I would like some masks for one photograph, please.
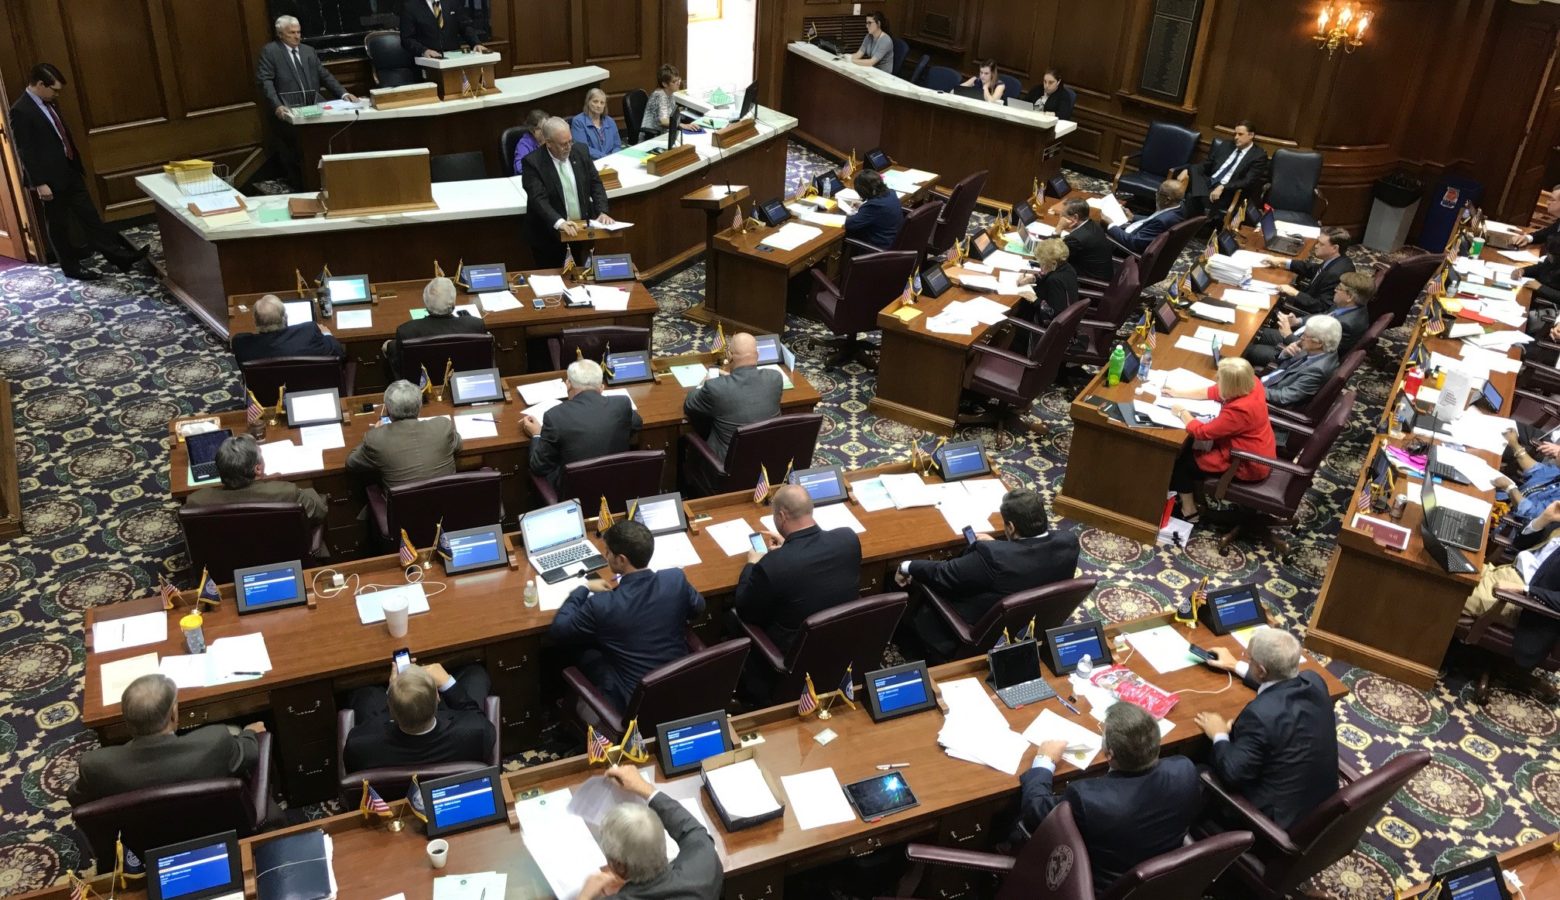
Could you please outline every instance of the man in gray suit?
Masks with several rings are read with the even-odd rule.
[[[528,413],[522,416],[521,427],[531,439],[529,461],[530,471],[545,478],[555,489],[559,489],[563,467],[568,463],[627,451],[642,427],[642,419],[626,396],[603,396],[603,373],[599,364],[586,358],[571,363],[566,373],[568,395],[566,400],[546,411],[541,420]]]
[[[1339,367],[1338,348],[1342,335],[1342,329],[1338,319],[1328,315],[1314,315],[1307,318],[1294,353],[1281,354],[1274,369],[1262,377],[1268,405],[1280,407],[1298,407],[1308,402]]]
[[[298,162],[295,137],[288,108],[315,104],[322,90],[328,90],[332,97],[355,101],[356,97],[347,91],[324,65],[313,48],[302,43],[301,26],[298,19],[284,14],[274,22],[276,40],[263,47],[257,64],[256,79],[278,123],[277,135],[282,162],[291,175],[297,172]]]
[[[608,864],[588,878],[578,896],[579,900],[596,900],[606,895],[625,900],[715,900],[721,896],[724,874],[710,834],[679,802],[661,792],[642,777],[635,765],[620,765],[607,769],[605,776],[628,793],[643,799],[645,803],[624,802],[608,812],[600,827],[599,846]],[[677,857],[669,862],[666,846],[667,836],[677,845]]]
[[[370,429],[346,461],[348,469],[380,481],[388,488],[424,479],[453,474],[456,470],[455,455],[461,450],[462,440],[450,419],[442,416],[425,420],[420,419],[422,392],[407,380],[397,380],[387,387],[384,394],[384,414],[392,421]]]
[[[684,413],[701,434],[708,430],[707,441],[716,456],[722,458],[738,426],[766,420],[780,415],[783,379],[778,371],[757,369],[758,351],[755,338],[746,332],[733,335],[730,341],[730,371],[728,375],[709,378],[685,397]]]
[[[185,503],[192,506],[254,502],[298,502],[311,520],[318,521],[325,519],[328,509],[326,501],[312,489],[300,489],[294,483],[284,480],[258,480],[262,474],[262,457],[256,440],[247,433],[228,437],[219,448],[214,460],[223,486],[201,488],[190,495]]]
[[[254,771],[260,750],[255,734],[265,729],[258,721],[239,731],[224,725],[208,725],[178,736],[176,730],[179,720],[175,682],[161,674],[146,674],[132,681],[121,696],[121,712],[133,738],[126,744],[99,748],[83,754],[78,763],[79,775],[66,794],[73,806],[124,792],[202,779],[232,777],[245,778]]]

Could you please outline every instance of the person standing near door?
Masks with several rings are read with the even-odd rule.
[[[40,199],[54,256],[67,277],[91,282],[101,277],[82,268],[83,260],[96,251],[126,274],[133,269],[149,275],[154,274],[146,248],[135,248],[117,231],[103,222],[88,191],[80,149],[56,108],[57,99],[66,84],[63,76],[53,64],[41,63],[31,69],[28,86],[9,111],[14,144],[23,168],[24,183]],[[76,231],[85,242],[78,245]]]

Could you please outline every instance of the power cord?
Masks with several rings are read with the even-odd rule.
[[[1187,694],[1200,694],[1215,695],[1220,694],[1230,689],[1233,684],[1233,673],[1227,670],[1227,683],[1225,687],[1214,691],[1190,690],[1185,689],[1174,692],[1176,696]]]

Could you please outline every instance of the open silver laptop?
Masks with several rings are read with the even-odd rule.
[[[521,520],[521,530],[529,561],[534,569],[550,584],[567,578],[589,573],[606,565],[606,561],[587,539],[582,512],[578,501],[570,500],[525,514]]]

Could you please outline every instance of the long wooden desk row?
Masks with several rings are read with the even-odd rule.
[[[1307,644],[1318,651],[1428,690],[1435,685],[1443,657],[1452,640],[1463,605],[1478,582],[1490,528],[1487,520],[1479,551],[1464,551],[1476,571],[1471,574],[1449,574],[1426,550],[1419,530],[1424,509],[1417,501],[1409,504],[1397,525],[1412,530],[1408,546],[1401,552],[1382,547],[1357,523],[1354,499],[1369,488],[1369,462],[1387,446],[1403,447],[1413,436],[1396,433],[1374,438],[1343,514],[1337,541],[1308,630]],[[1423,318],[1414,331],[1387,398],[1388,407],[1396,403],[1414,344],[1422,339],[1429,351],[1461,359],[1463,341],[1423,334]],[[1488,377],[1505,399],[1500,415],[1509,417],[1515,398],[1516,373],[1489,372]],[[1436,488],[1494,501],[1494,492],[1443,481]],[[1501,455],[1468,448],[1470,452],[1498,468]],[[1517,300],[1526,307],[1531,301],[1531,290],[1522,288]],[[1399,477],[1398,485],[1420,485],[1423,479]],[[1507,355],[1517,359],[1520,350],[1514,346]],[[1491,250],[1484,251],[1487,259],[1500,260]],[[1367,513],[1377,518],[1388,518],[1387,514]],[[1447,315],[1447,328],[1456,320]]]
[[[473,416],[490,420],[497,436],[465,439],[456,460],[459,470],[489,468],[499,471],[506,525],[514,526],[520,514],[534,506],[528,464],[530,439],[519,424],[528,407],[518,395],[517,386],[564,378],[564,372],[546,372],[505,378],[505,401],[454,408],[449,397],[425,399],[421,416]],[[326,539],[337,558],[354,556],[364,536],[364,523],[357,518],[362,505],[358,482],[346,469],[346,458],[369,430],[377,425],[382,396],[377,394],[342,398],[341,407],[348,420],[342,427],[344,446],[322,451],[323,470],[291,473],[282,477],[320,493],[330,505]],[[671,374],[661,371],[655,381],[624,386],[644,422],[635,447],[642,450],[665,450],[667,457],[662,476],[663,489],[677,489],[678,436],[691,429],[682,412],[687,392]],[[169,485],[172,495],[180,501],[204,485],[191,485],[188,449],[177,437],[179,424],[192,417],[170,421]],[[799,371],[789,373],[794,386],[782,393],[782,413],[810,412],[821,399],[817,391]],[[302,445],[302,431],[279,423],[267,428],[263,442],[288,441]],[[241,434],[246,428],[246,412],[240,408],[215,415],[221,426]],[[713,354],[696,354],[686,359],[709,363]],[[655,359],[658,368],[683,358]],[[596,498],[580,498],[590,509]],[[437,381],[441,375],[429,373]]]
[[[518,309],[484,312],[476,294],[457,285],[457,306],[475,306],[495,342],[495,363],[503,376],[515,376],[552,368],[544,342],[567,328],[611,325],[650,328],[658,304],[640,281],[604,285],[630,292],[626,310],[605,310],[592,307],[569,308],[558,296],[545,298],[546,307],[534,310],[535,291],[529,286],[512,286],[508,292],[523,305]],[[370,306],[336,306],[336,313],[369,311],[372,325],[362,328],[344,328],[337,317],[318,318],[346,348],[349,360],[355,362],[355,390],[362,393],[383,389],[394,377],[382,352],[383,342],[394,337],[397,326],[413,319],[413,313],[423,309],[422,293],[430,278],[375,283],[371,286],[375,302]],[[317,291],[292,289],[240,294],[229,297],[225,324],[231,334],[255,331],[253,306],[267,292],[285,300],[316,297]],[[560,269],[530,271],[525,275],[559,275]],[[581,282],[566,277],[566,285],[573,288]],[[429,372],[437,380],[443,372]],[[456,276],[451,262],[450,278]]]
[[[901,772],[921,803],[917,807],[876,822],[852,821],[802,830],[790,802],[783,817],[733,834],[722,829],[707,797],[700,797],[725,874],[725,898],[783,897],[786,875],[915,840],[979,848],[998,840],[1017,795],[1016,776],[948,757],[936,743],[944,716],[935,710],[874,725],[864,708],[836,710],[829,721],[797,718],[794,703],[739,716],[731,722],[738,737],[760,736],[752,746],[760,766],[774,778],[830,767],[842,784],[877,774],[876,765],[889,762],[909,763]],[[422,849],[424,839],[415,825],[395,834],[353,812],[246,840],[246,847],[301,829],[324,828],[333,835],[335,876],[351,896],[378,897],[401,892],[411,900],[427,900],[437,875],[492,870],[508,873],[507,897],[550,897],[554,895],[527,849],[516,819],[450,837],[450,865],[443,873],[430,870]],[[1233,719],[1252,695],[1241,683],[1201,666],[1160,675],[1139,656],[1124,663],[1168,692],[1184,692],[1166,719],[1174,725],[1162,739],[1163,753],[1200,752],[1207,744],[1193,719],[1205,710]],[[506,801],[575,786],[593,774],[583,755],[505,775]],[[1098,733],[1100,724],[1086,711],[1076,715],[1049,701],[1013,711],[996,704],[1014,731],[1025,731],[1043,707]],[[982,677],[986,661],[979,657],[933,668],[934,682]],[[393,643],[382,635],[362,641],[362,658],[380,669]],[[1218,637],[1200,626],[1186,634],[1196,645],[1241,651],[1232,636]],[[1167,624],[1167,613],[1106,628],[1111,635]],[[1347,695],[1346,686],[1309,659],[1303,666],[1322,676],[1334,700]],[[674,795],[698,783],[695,774],[665,784]],[[1065,761],[1057,774],[1060,783],[1085,774]],[[1063,696],[1073,693],[1065,678],[1049,678]],[[1097,756],[1086,774],[1103,773],[1107,762]],[[339,649],[333,646],[298,652],[311,658]],[[838,735],[826,744],[816,739],[827,728]],[[414,621],[412,634],[415,639],[428,625]],[[402,800],[387,798],[400,813]],[[359,648],[338,648],[356,655]]]

